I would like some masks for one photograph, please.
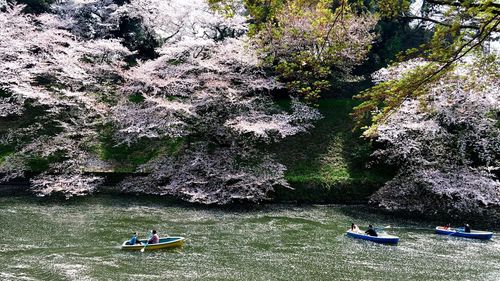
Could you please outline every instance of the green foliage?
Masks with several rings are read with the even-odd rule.
[[[407,14],[409,10],[411,2],[410,0],[383,0],[381,1],[374,1],[370,3],[375,6],[374,7],[381,16],[383,18],[389,19],[393,19],[403,15]]]
[[[4,159],[15,152],[15,146],[13,145],[0,145],[0,165],[4,160]]]
[[[393,111],[396,108],[409,96],[416,97],[423,95],[427,92],[430,82],[437,80],[446,73],[442,72],[438,72],[439,66],[431,62],[426,65],[414,68],[406,73],[399,79],[389,80],[376,85],[369,89],[362,92],[354,97],[365,100],[359,105],[354,108],[353,115],[357,122],[357,127],[362,127],[363,124],[373,124],[368,127],[363,127],[365,130],[364,135],[368,137],[374,137],[379,124],[383,124]]]
[[[133,94],[128,97],[128,99],[130,102],[137,103],[142,103],[145,99],[143,95],[139,93],[135,93],[137,94]]]
[[[243,0],[243,3],[251,19],[249,28],[249,32],[250,36],[254,36],[265,27],[267,23],[275,20],[275,17],[279,12],[287,1],[285,0]],[[240,2],[237,0],[208,0],[210,7],[214,10],[220,12],[220,13],[229,17],[233,16],[236,12],[237,7]]]
[[[281,143],[273,146],[270,152],[276,154],[279,161],[287,166],[286,179],[293,185],[307,184],[319,186],[324,189],[329,189],[337,186],[350,185],[356,182],[369,182],[382,184],[388,178],[379,167],[367,168],[366,164],[369,160],[372,150],[370,143],[360,137],[359,132],[352,131],[354,124],[349,115],[353,108],[357,103],[350,99],[330,99],[319,101],[319,108],[324,118],[318,121],[308,134],[302,134],[288,138]]]
[[[137,166],[144,164],[161,154],[173,155],[180,149],[184,142],[184,139],[152,140],[144,139],[130,145],[117,143],[114,137],[114,128],[111,126],[106,126],[101,131],[99,139],[101,145],[96,149],[102,160],[107,160],[114,164],[113,170],[116,172],[134,172]]]
[[[305,53],[299,53],[293,55],[290,61],[283,60],[277,63],[274,68],[279,75],[281,80],[285,82],[287,87],[290,91],[295,92],[304,97],[308,102],[314,102],[318,100],[321,92],[329,88],[331,84],[328,79],[330,71],[330,67],[328,65],[324,65],[312,57]]]
[[[430,30],[431,36],[429,41],[417,47],[398,54],[398,60],[403,61],[417,57],[427,60],[427,64],[410,70],[400,77],[378,84],[357,96],[365,101],[355,108],[354,115],[360,128],[367,123],[365,135],[374,137],[378,125],[384,123],[387,117],[400,106],[405,99],[418,97],[426,94],[429,85],[435,83],[448,72],[453,70],[457,62],[467,55],[475,53],[477,57],[481,57],[485,41],[494,33],[499,31],[500,21],[500,5],[489,0],[475,1],[462,1],[458,2],[446,1],[428,1],[426,8],[432,11],[433,6],[439,6],[443,14],[439,19],[424,16],[420,17],[421,20],[432,23],[434,27]],[[410,20],[409,10],[407,1],[384,0],[377,2],[377,7],[382,16],[386,18],[397,18],[401,20]],[[392,12],[391,7],[396,7]]]
[[[119,97],[114,91],[107,91],[105,92],[95,92],[94,95],[95,99],[99,102],[103,103],[110,106],[113,106],[117,104]],[[112,86],[114,85],[110,85],[110,88],[114,87]]]
[[[253,21],[250,27],[250,35],[254,35],[264,28],[266,23],[274,21],[276,16],[283,7],[286,1],[284,0],[244,0],[245,6],[249,12],[250,16],[252,17]]]
[[[367,14],[368,10],[363,8],[364,4],[359,1],[331,0],[245,0],[244,4],[251,18],[249,35],[253,38],[263,58],[263,64],[273,69],[279,80],[284,83],[289,91],[302,97],[307,101],[314,104],[324,92],[328,90],[333,86],[341,86],[343,82],[352,78],[350,74],[353,67],[360,64],[365,59],[373,37],[368,31],[372,28],[375,17]],[[212,8],[228,15],[234,14],[235,0],[209,0]]]
[[[235,0],[209,0],[207,1],[211,9],[218,12],[223,15],[227,17],[233,17],[235,14],[238,8],[239,1]]]
[[[295,0],[286,2],[278,1],[271,1],[264,5],[250,6],[250,13],[254,18],[254,37],[264,57],[264,63],[273,68],[280,81],[284,82],[288,90],[299,95],[312,104],[319,99],[321,93],[329,89],[335,83],[340,84],[350,76],[352,68],[364,60],[370,47],[372,36],[369,32],[374,22],[374,17],[366,15],[357,15],[346,1],[314,0]],[[256,0],[254,4],[261,3]]]
[[[177,58],[175,59],[171,59],[166,62],[169,64],[175,66],[181,65],[181,64],[185,63],[185,60],[181,58]]]
[[[411,50],[418,51],[416,48],[429,41],[432,36],[432,33],[424,29],[417,29],[409,27],[407,23],[403,22],[382,19],[377,25],[378,40],[373,45],[368,60],[359,71],[365,74],[370,74],[398,60],[400,54],[407,52]]]
[[[38,155],[31,155],[27,157],[26,163],[29,168],[30,171],[35,172],[42,172],[48,170],[51,163],[62,162],[65,158],[64,153],[63,151],[59,151],[47,157],[42,157]]]

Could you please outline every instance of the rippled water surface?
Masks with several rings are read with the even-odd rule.
[[[318,206],[266,205],[244,210],[226,210],[168,203],[148,198],[98,196],[66,202],[39,200],[23,197],[0,197],[0,280],[459,280],[500,280],[500,238],[485,242],[435,235],[432,231],[432,226],[368,213],[362,206]],[[184,236],[188,239],[185,248],[142,253],[121,251],[118,246],[136,230],[144,237],[146,229],[156,228],[161,235]],[[401,240],[399,246],[386,246],[348,238],[344,234],[352,220],[362,226],[370,223],[380,226],[390,225],[388,233],[400,236]]]

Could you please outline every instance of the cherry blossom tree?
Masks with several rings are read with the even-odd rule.
[[[163,151],[137,170],[146,176],[126,179],[120,186],[124,191],[157,194],[169,194],[194,202],[223,204],[238,200],[258,201],[266,198],[275,186],[288,186],[283,177],[285,168],[264,151],[265,144],[305,131],[311,126],[311,121],[319,118],[319,113],[294,99],[289,110],[280,109],[272,100],[272,92],[282,87],[261,65],[246,35],[246,19],[241,14],[228,18],[212,10],[206,2],[200,0],[188,3],[181,1],[132,0],[119,6],[112,1],[65,1],[53,6],[53,14],[27,15],[21,13],[22,6],[10,6],[0,14],[0,35],[7,39],[0,43],[0,59],[6,63],[0,66],[1,117],[28,121],[28,126],[13,126],[0,138],[1,144],[15,145],[16,149],[0,163],[0,171],[5,180],[26,175],[25,172],[37,172],[31,179],[31,189],[41,195],[62,193],[68,196],[89,194],[95,190],[104,180],[92,172],[111,171],[110,164],[99,157],[100,135],[103,127],[112,128],[117,143],[130,145],[147,139],[166,146],[174,140],[182,145],[174,152]],[[116,34],[123,18],[137,19],[141,30],[147,30],[156,42],[162,42],[154,48],[155,57],[141,57],[129,65],[124,61],[134,54]],[[34,162],[42,162],[41,172],[32,168]],[[83,18],[93,18],[87,23]]]
[[[168,37],[162,47],[157,50],[161,57],[138,64],[125,73],[126,81],[122,92],[124,96],[115,111],[114,117],[118,137],[127,143],[143,138],[182,138],[184,144],[176,155],[163,155],[140,168],[151,176],[127,180],[122,183],[123,190],[134,192],[141,191],[157,194],[171,194],[192,202],[225,204],[237,200],[257,201],[266,198],[275,186],[289,186],[283,178],[285,168],[256,147],[268,142],[273,142],[306,130],[312,121],[319,118],[318,112],[297,101],[293,101],[289,113],[273,105],[271,92],[282,87],[259,66],[259,61],[254,51],[248,48],[248,39],[244,36],[245,26],[242,18],[235,17],[228,19],[211,11],[206,3],[199,1],[196,7],[181,3],[182,16],[178,19],[169,15],[150,13],[157,19],[168,19],[163,25],[160,20],[158,34],[164,34]],[[140,95],[144,100],[138,103],[129,101],[130,95]],[[155,7],[141,2],[140,6]],[[172,9],[160,9],[171,13]]]
[[[99,100],[114,88],[113,83],[120,80],[120,70],[124,65],[121,59],[130,52],[116,40],[99,40],[79,41],[65,29],[67,22],[56,15],[44,14],[38,16],[22,14],[23,6],[7,6],[5,12],[0,12],[0,34],[3,38],[0,43],[0,59],[4,62],[0,67],[0,88],[4,94],[0,98],[0,116],[4,118],[8,117],[24,125],[13,125],[0,138],[0,144],[15,145],[16,151],[4,159],[0,165],[0,173],[4,175],[3,180],[25,175],[25,172],[43,172],[31,178],[32,188],[41,195],[56,191],[60,191],[68,195],[83,194],[93,190],[102,179],[86,173],[96,171],[106,166],[91,151],[96,145],[97,133],[96,128],[106,116],[109,108]],[[48,163],[42,171],[34,171],[31,164],[35,162]]]
[[[445,75],[439,81],[429,85],[427,94],[418,98],[408,99],[390,114],[386,122],[379,125],[373,133],[384,148],[374,152],[378,158],[399,168],[395,177],[373,196],[372,203],[387,209],[428,213],[435,212],[452,215],[476,214],[500,208],[500,183],[498,179],[500,163],[500,129],[498,125],[500,108],[500,88],[497,57],[471,58],[460,63],[453,72]],[[377,72],[374,78],[380,82],[403,77],[420,65],[425,64],[423,60],[414,60]]]

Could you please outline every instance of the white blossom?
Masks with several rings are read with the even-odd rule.
[[[406,100],[377,130],[377,140],[384,146],[373,154],[387,162],[399,167],[396,176],[374,195],[371,201],[382,207],[393,210],[403,210],[424,213],[428,213],[433,211],[457,215],[468,213],[472,214],[500,207],[500,185],[497,172],[500,166],[500,128],[498,127],[500,107],[500,83],[497,77],[498,63],[476,59],[468,62],[461,62],[455,71],[447,74],[430,87],[427,95],[418,99]],[[380,80],[394,79],[422,63],[410,62],[378,73]]]
[[[39,173],[31,179],[31,190],[43,196],[53,193],[64,193],[67,197],[93,193],[104,180],[94,172],[110,172],[114,166],[100,157],[102,127],[111,128],[115,144],[134,144],[146,139],[158,143],[178,141],[180,145],[176,152],[161,152],[142,167],[143,176],[128,179],[120,185],[128,192],[174,195],[192,202],[225,204],[236,200],[258,201],[266,198],[276,186],[289,187],[284,178],[284,167],[255,147],[265,142],[271,142],[306,130],[320,116],[317,111],[295,100],[289,112],[273,104],[270,93],[283,87],[261,67],[255,52],[248,43],[246,19],[242,13],[230,19],[211,10],[205,1],[183,1],[133,0],[121,6],[107,1],[58,1],[52,8],[52,13],[43,13],[37,16],[22,14],[22,6],[9,6],[0,16],[0,61],[0,118],[39,112],[24,128],[11,127],[0,139],[0,143],[16,145],[16,151],[0,162],[0,172],[6,180],[26,175],[27,171]],[[142,57],[126,48],[128,43],[115,36],[124,18],[137,20],[137,33],[148,31],[157,46],[153,57]],[[31,171],[30,161],[34,159],[46,161],[48,166],[42,171]],[[125,63],[131,57],[133,62]]]

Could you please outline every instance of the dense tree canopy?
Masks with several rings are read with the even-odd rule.
[[[243,2],[251,17],[250,34],[264,64],[272,68],[280,81],[284,83],[287,90],[300,96],[310,103],[316,102],[325,91],[331,90],[333,85],[340,89],[343,82],[353,81],[360,78],[352,74],[353,68],[363,63],[376,36],[374,29],[377,19],[376,15],[358,11],[348,1],[314,0],[267,1],[259,0],[247,0]],[[236,1],[228,0],[212,0],[208,1],[219,10],[228,11],[233,11],[239,7]]]
[[[433,35],[428,42],[404,53],[393,65],[374,74],[376,85],[358,96],[365,101],[355,109],[354,115],[360,124],[368,124],[364,131],[364,135],[384,145],[374,155],[398,167],[396,177],[387,183],[373,198],[373,202],[388,209],[397,210],[461,214],[465,213],[478,214],[487,209],[498,208],[500,191],[498,179],[500,134],[498,125],[500,120],[498,54],[497,38],[500,24],[499,6],[491,1],[427,1],[411,3],[402,1],[397,10],[385,5],[379,5],[382,17],[409,20],[413,28],[424,29]]]
[[[348,82],[364,82],[365,90],[356,96],[362,100],[352,113],[364,136],[374,143],[373,159],[395,167],[393,177],[372,198],[372,202],[387,209],[425,212],[429,210],[456,214],[500,207],[499,167],[500,163],[499,45],[500,5],[491,0],[357,1],[333,0],[126,0],[66,0],[62,1],[0,1],[0,160],[0,180],[5,181],[21,177],[29,178],[32,190],[39,195],[62,193],[69,196],[93,193],[104,181],[102,174],[119,171],[130,153],[136,157],[126,168],[131,175],[117,186],[125,192],[172,195],[192,202],[224,204],[240,200],[255,201],[266,199],[276,187],[290,187],[285,178],[286,167],[270,152],[270,145],[297,134],[307,132],[321,116],[313,105],[326,93],[331,97]],[[308,152],[308,143],[303,143],[304,154]]]
[[[329,89],[333,83],[345,82],[355,79],[352,74],[353,67],[360,64],[365,60],[375,36],[373,29],[376,22],[376,16],[368,14],[357,14],[353,12],[347,1],[341,1],[334,6],[330,0],[310,1],[296,0],[283,3],[266,22],[261,24],[256,35],[258,45],[265,60],[269,65],[273,66],[281,81],[285,82],[288,89],[305,97],[306,100],[313,101],[317,100],[322,92]]]
[[[439,81],[428,85],[429,92],[420,98],[408,99],[382,124],[377,127],[377,141],[385,145],[374,154],[384,161],[399,167],[397,176],[390,181],[374,196],[373,201],[389,209],[402,209],[423,212],[428,209],[437,209],[444,213],[479,213],[489,206],[500,206],[500,185],[495,175],[500,163],[500,130],[499,123],[500,101],[499,64],[490,57],[473,63],[460,63],[453,72],[447,72]],[[384,81],[397,78],[417,65],[425,64],[425,61],[411,61],[393,68],[385,69],[376,73],[377,80]]]
[[[416,48],[408,50],[400,57],[401,62],[412,58],[423,58],[426,62],[396,79],[386,81],[368,90],[359,96],[365,100],[357,109],[355,115],[360,123],[368,121],[373,126],[365,133],[370,136],[379,124],[385,122],[387,117],[408,98],[413,98],[428,93],[428,86],[437,81],[448,71],[453,71],[454,67],[465,57],[475,54],[480,57],[482,53],[490,51],[490,43],[495,42],[500,30],[500,6],[489,0],[482,1],[441,1],[427,0],[422,2],[416,1],[411,6],[409,1],[394,1],[402,4],[392,6],[390,1],[379,1],[380,14],[386,18],[397,18],[401,20],[411,20],[415,28],[422,28],[430,31],[432,36],[428,42]],[[398,7],[394,9],[388,7]]]
[[[32,178],[32,188],[41,195],[57,191],[70,195],[92,192],[103,180],[88,173],[108,170],[110,165],[99,156],[103,144],[99,142],[103,130],[111,130],[115,143],[131,144],[151,139],[169,146],[173,142],[180,144],[175,151],[165,150],[140,169],[151,176],[139,180],[143,185],[132,185],[133,180],[127,180],[123,185],[124,189],[159,194],[172,194],[193,201],[207,203],[226,203],[234,199],[260,200],[266,197],[269,190],[278,185],[288,186],[283,179],[284,167],[256,149],[255,144],[276,141],[305,130],[311,121],[320,117],[316,111],[296,101],[288,112],[273,105],[269,92],[282,87],[260,67],[253,51],[245,48],[246,25],[242,17],[225,18],[213,12],[205,2],[161,1],[135,1],[119,6],[111,2],[64,2],[54,7],[56,14],[24,15],[21,6],[8,6],[0,19],[4,40],[0,49],[0,55],[6,63],[2,65],[2,117],[10,117],[20,122],[37,107],[39,115],[28,120],[29,126],[13,126],[2,137],[3,145],[15,145],[15,152],[5,157],[1,164],[4,180],[20,176],[26,171],[34,171],[33,160],[46,163],[42,173]],[[123,18],[138,18],[143,26],[136,31],[148,30],[161,45],[154,50],[157,55],[148,60],[138,60],[135,65],[125,64],[126,59],[141,52],[137,47],[124,45],[116,35],[121,28]],[[100,11],[99,21],[83,21],[81,17],[91,16]]]

